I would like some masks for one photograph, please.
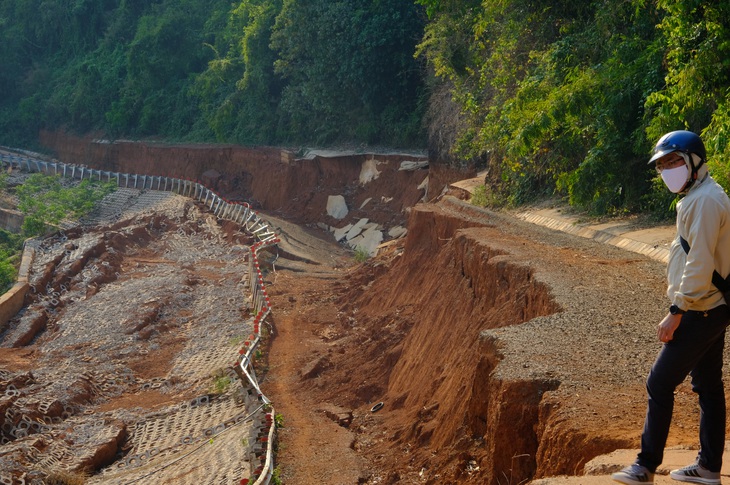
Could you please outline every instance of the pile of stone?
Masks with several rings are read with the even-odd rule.
[[[354,250],[360,250],[366,252],[371,257],[376,255],[379,247],[384,240],[384,232],[390,240],[402,237],[406,234],[407,230],[401,226],[397,226],[390,228],[386,233],[381,225],[370,221],[366,218],[362,218],[354,223],[349,223],[341,227],[328,227],[333,234],[336,241],[343,243]],[[344,197],[339,195],[329,197],[327,205],[327,213],[332,217],[338,219],[342,219],[347,215],[348,211]]]
[[[392,227],[386,230],[382,225],[372,222],[367,218],[360,218],[358,221],[346,224],[340,227],[325,227],[333,233],[335,240],[356,251],[365,251],[369,257],[375,256],[384,240],[390,240],[404,237],[407,231],[403,226]],[[330,195],[327,200],[326,213],[332,218],[342,221],[348,216],[349,210],[344,195]],[[374,159],[363,161],[359,178],[360,185],[365,185],[379,177],[381,172],[377,170],[378,161]],[[398,170],[418,170],[428,167],[428,161],[403,161]],[[418,186],[419,190],[427,190],[428,177]],[[359,208],[362,209],[369,203],[371,199],[366,199]],[[389,202],[392,198],[382,197],[383,202]]]

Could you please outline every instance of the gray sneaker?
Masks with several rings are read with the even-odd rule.
[[[650,485],[654,483],[654,474],[645,467],[635,463],[625,468],[619,472],[612,474],[612,480],[628,485]]]
[[[721,476],[720,472],[711,472],[697,462],[682,468],[670,472],[670,478],[678,481],[696,483],[710,485],[721,485]]]

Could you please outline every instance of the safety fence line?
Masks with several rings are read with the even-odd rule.
[[[261,464],[254,469],[253,475],[256,479],[253,485],[265,485],[269,483],[274,471],[273,448],[275,425],[275,411],[269,399],[261,392],[255,372],[253,358],[262,338],[261,326],[271,311],[270,299],[267,294],[259,262],[259,252],[263,249],[281,241],[277,238],[266,241],[258,241],[249,248],[248,269],[252,311],[255,315],[253,321],[253,331],[244,342],[234,365],[234,369],[242,381],[247,381],[253,386],[264,405],[263,421],[255,418],[252,435],[249,444],[251,448],[251,462],[258,460]],[[240,485],[245,485],[249,483],[245,478]]]
[[[249,441],[249,461],[260,463],[254,469],[252,477],[241,479],[241,485],[247,485],[254,479],[253,485],[266,485],[270,482],[274,468],[273,445],[275,429],[275,411],[270,401],[261,391],[255,372],[253,358],[262,338],[262,325],[271,311],[270,299],[267,294],[259,262],[259,252],[280,242],[278,236],[248,203],[228,201],[200,182],[187,179],[159,175],[133,174],[106,171],[55,161],[46,161],[26,156],[0,151],[0,168],[9,167],[23,171],[56,175],[74,180],[116,181],[117,187],[171,192],[198,200],[210,211],[219,218],[235,222],[258,240],[248,248],[248,283],[253,315],[253,331],[244,343],[233,367],[243,384],[248,382],[256,392],[262,404],[253,418],[252,437]]]
[[[231,202],[224,198],[198,181],[161,175],[146,175],[114,172],[95,169],[80,165],[68,164],[54,161],[50,162],[33,158],[0,152],[0,162],[4,166],[8,166],[29,172],[37,172],[48,174],[57,175],[74,180],[96,180],[102,182],[116,181],[118,187],[142,190],[152,190],[170,192],[196,199],[208,208],[217,217],[230,220],[239,224],[250,234],[254,236],[261,242],[270,241],[278,237],[249,205],[245,202]]]

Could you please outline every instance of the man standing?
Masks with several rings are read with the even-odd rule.
[[[665,135],[657,142],[650,160],[671,192],[685,195],[677,205],[677,235],[671,246],[667,270],[668,287],[667,292],[671,305],[667,314],[658,326],[657,336],[664,344],[647,378],[648,406],[641,441],[641,450],[634,464],[611,476],[615,481],[630,485],[652,484],[655,470],[661,464],[672,417],[675,388],[690,374],[693,391],[698,394],[700,409],[700,450],[694,463],[670,473],[670,477],[679,481],[712,485],[719,484],[725,440],[725,421],[726,411],[722,373],[725,330],[730,322],[730,310],[722,294],[712,282],[714,270],[724,277],[730,274],[730,199],[709,174],[705,162],[706,150],[699,136],[689,131],[673,131]]]

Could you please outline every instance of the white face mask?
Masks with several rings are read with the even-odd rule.
[[[685,186],[689,180],[690,176],[689,170],[686,164],[685,164],[675,168],[663,170],[661,173],[661,177],[668,188],[673,193],[679,193]]]

